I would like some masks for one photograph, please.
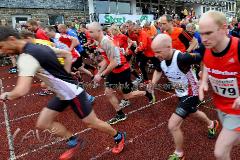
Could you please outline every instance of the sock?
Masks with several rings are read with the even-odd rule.
[[[122,110],[118,110],[120,111],[117,111],[117,115],[124,115],[123,111]]]
[[[214,121],[211,121],[211,125],[208,126],[208,128],[214,128]]]
[[[183,157],[184,153],[183,152],[179,152],[175,150],[175,152],[174,153],[180,157]]]
[[[114,136],[114,141],[118,144],[122,139],[122,134],[120,132],[116,132],[118,133]]]
[[[71,148],[76,146],[78,143],[77,138],[75,136],[71,136],[67,141],[67,145]]]

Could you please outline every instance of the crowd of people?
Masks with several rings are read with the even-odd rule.
[[[9,73],[18,73],[17,84],[13,90],[0,94],[0,100],[13,100],[25,95],[30,89],[34,75],[42,81],[41,87],[46,91],[44,95],[55,92],[55,95],[45,108],[43,108],[35,126],[41,129],[47,129],[67,140],[67,145],[71,148],[60,156],[60,159],[68,159],[72,157],[80,145],[78,138],[62,124],[55,121],[55,117],[69,106],[87,126],[108,134],[112,136],[116,144],[111,151],[117,154],[124,149],[127,133],[118,131],[110,125],[126,120],[127,116],[123,109],[131,104],[131,99],[140,96],[145,97],[149,104],[154,104],[156,100],[154,93],[154,89],[163,73],[169,81],[165,90],[174,89],[176,94],[179,98],[179,102],[176,106],[176,110],[171,116],[168,122],[168,128],[174,140],[175,151],[169,156],[169,160],[185,160],[183,137],[181,126],[185,118],[192,115],[206,123],[206,129],[208,133],[208,138],[212,139],[217,138],[214,153],[217,160],[231,160],[230,151],[240,139],[240,99],[239,95],[240,73],[240,26],[235,17],[229,25],[224,14],[217,11],[208,11],[202,15],[199,20],[193,20],[185,17],[180,21],[169,15],[163,15],[154,22],[143,21],[139,22],[128,21],[122,24],[112,24],[108,26],[103,26],[96,21],[88,24],[72,22],[53,26],[42,26],[37,20],[29,19],[23,29],[17,30],[7,26],[0,26],[0,52],[12,57],[14,64]],[[107,122],[98,119],[92,107],[95,98],[85,91],[82,74],[90,76],[92,87],[98,87],[104,80],[104,88],[106,97],[116,112],[115,116]],[[212,96],[214,104],[218,111],[219,120],[210,120],[206,114],[197,108],[204,102],[204,96],[208,89],[208,79],[214,92]],[[113,90],[120,90],[123,98],[119,101]],[[138,84],[144,84],[147,88],[139,90]],[[154,69],[153,74],[149,74],[148,68]],[[217,136],[220,123],[223,127]],[[16,64],[16,56],[18,56]]]

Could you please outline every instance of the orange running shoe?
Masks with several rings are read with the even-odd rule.
[[[79,148],[83,148],[85,143],[84,144],[84,140],[78,138],[77,140],[78,142],[76,146],[70,148],[62,154],[59,158],[59,160],[68,160],[72,158],[76,153],[77,152],[81,149]]]
[[[123,148],[124,149],[126,137],[126,132],[123,132],[122,134],[122,138],[120,142],[116,144],[117,145],[113,147],[112,152],[112,153],[116,154],[120,154],[118,153],[122,152]]]

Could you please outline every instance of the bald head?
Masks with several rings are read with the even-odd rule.
[[[102,26],[97,22],[93,22],[88,25],[88,30],[90,34],[91,37],[96,40],[100,42],[101,42],[101,38],[102,39],[104,35],[103,33]]]
[[[159,47],[173,46],[172,45],[172,40],[170,36],[166,34],[158,34],[154,39],[152,42],[152,46],[151,44],[153,50]]]
[[[100,23],[96,22],[93,22],[89,24],[88,27],[89,30],[100,31],[102,30],[102,25],[101,27]]]
[[[155,52],[155,57],[159,58],[160,59],[168,60],[171,59],[173,53],[172,50],[172,40],[170,36],[166,34],[158,34],[154,39],[152,42],[151,46],[153,51]]]

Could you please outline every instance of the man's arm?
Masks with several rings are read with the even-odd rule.
[[[102,73],[104,76],[110,73],[113,69],[117,67],[118,65],[116,58],[118,58],[115,56],[120,55],[120,51],[119,48],[114,45],[112,41],[108,40],[104,40],[102,44],[101,43],[102,48],[106,53],[110,62],[107,67]]]
[[[70,36],[69,36],[71,40],[71,43],[72,41],[70,48],[69,46],[69,51],[71,51],[77,46],[80,44],[79,40],[77,38]]]
[[[179,36],[180,41],[183,43],[187,50],[190,46],[190,42],[193,40],[193,35],[189,33],[186,31],[182,31],[182,32]],[[195,45],[194,43],[192,44],[191,42],[191,45]],[[189,49],[188,51],[190,52]],[[194,46],[191,46],[192,47]]]
[[[32,56],[27,54],[21,54],[18,59],[18,63],[19,74],[18,78],[17,83],[13,90],[9,92],[6,92],[1,94],[0,99],[6,99],[12,100],[18,98],[19,98],[25,95],[30,91],[32,80],[37,71],[40,67],[40,65],[38,61]]]
[[[194,50],[198,47],[198,42],[196,38],[194,38],[190,41],[190,45],[186,51],[189,52],[193,51]]]
[[[181,53],[179,54],[177,59],[179,64],[186,66],[191,66],[193,64],[200,64],[200,63],[202,59],[202,58],[201,54],[197,53]]]
[[[12,91],[3,93],[4,94],[3,98],[2,98],[2,94],[1,96],[1,100],[2,99],[4,99],[7,95],[7,99],[11,100],[19,98],[25,95],[30,91],[33,77],[27,76],[22,76],[18,77],[17,83],[13,90]]]
[[[155,70],[153,74],[152,81],[150,82],[154,85],[156,85],[160,78],[161,78],[162,72],[160,72],[156,70]]]
[[[155,70],[153,74],[153,76],[151,82],[147,85],[147,89],[149,92],[153,92],[155,87],[156,87],[156,85],[160,78],[161,78],[162,72],[160,72],[156,70]]]
[[[207,67],[206,69],[205,65],[203,65],[202,73],[200,82],[199,91],[199,99],[202,101],[204,98],[204,92],[208,91],[208,76]]]
[[[101,61],[99,65],[100,67],[99,71],[98,69],[98,74],[100,74],[106,69],[108,64],[107,63],[105,59],[103,59],[102,63]]]

